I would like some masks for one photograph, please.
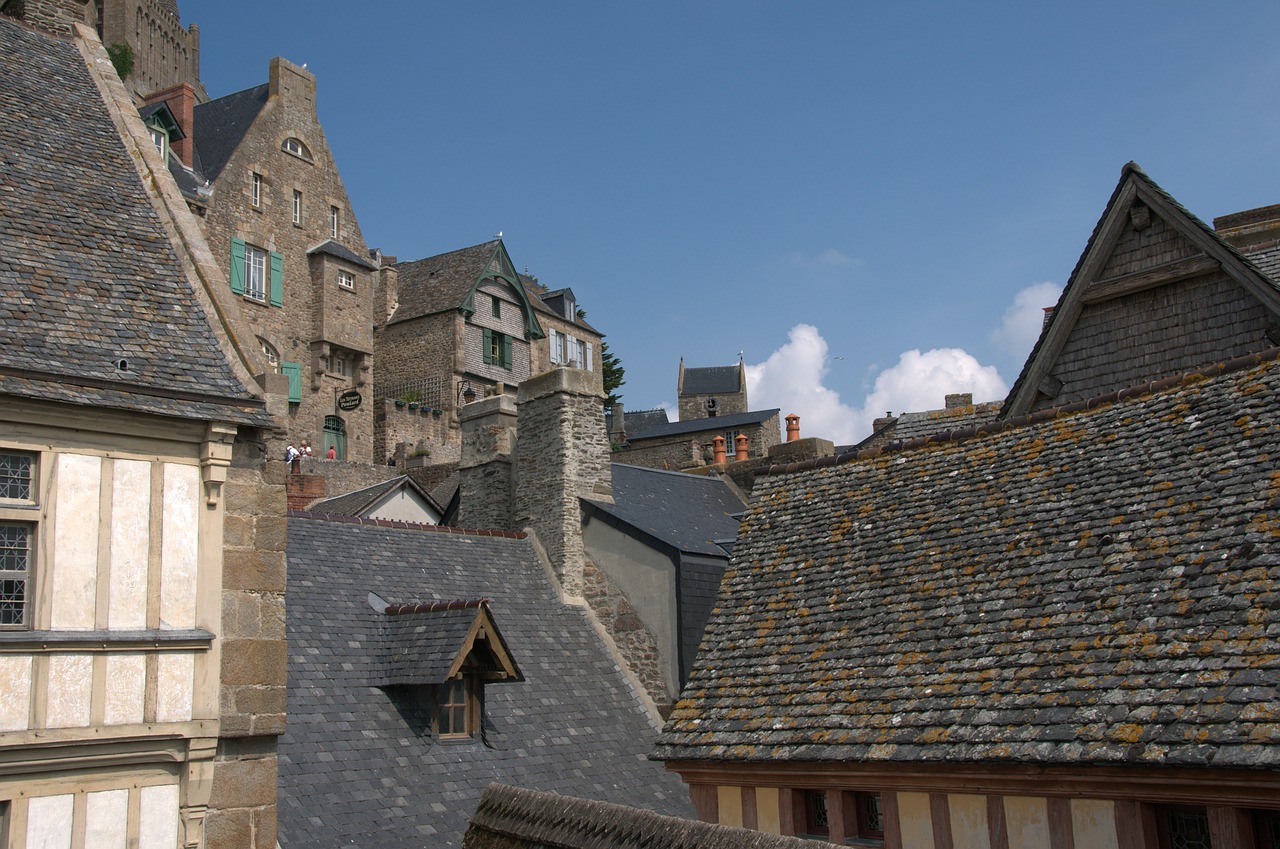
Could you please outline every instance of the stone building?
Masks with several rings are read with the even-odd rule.
[[[636,432],[627,431],[625,443],[620,443],[613,457],[618,462],[661,469],[684,470],[715,464],[715,441],[718,436],[724,440],[727,460],[734,460],[738,436],[746,437],[747,458],[763,462],[770,450],[781,442],[780,408],[710,417],[704,416],[676,422],[650,423]]]
[[[457,413],[470,389],[471,397],[512,391],[525,380],[565,364],[603,379],[598,353],[601,334],[579,317],[576,299],[569,288],[550,292],[516,270],[500,238],[486,243],[419,260],[392,263],[387,257],[379,279],[375,334],[379,363],[375,395],[379,419],[378,457],[392,454],[401,442],[422,442],[440,461],[458,459]],[[406,403],[431,411],[432,419],[413,416]]]
[[[1245,255],[1191,215],[1130,163],[998,419],[919,440],[762,470],[699,659],[655,753],[689,782],[702,819],[831,841],[913,849],[1014,846],[1042,849],[1202,846],[1237,849],[1273,846],[1280,829],[1280,703],[1275,684],[1280,654],[1274,458],[1280,450],[1280,349],[1268,335],[1280,314],[1280,285],[1269,273],[1270,247]]]
[[[0,209],[0,700],[0,842],[7,846],[272,847],[275,841],[276,787],[275,739],[284,728],[284,497],[275,422],[285,403],[279,383],[261,372],[251,349],[238,346],[231,318],[238,310],[184,200],[164,174],[166,167],[93,30],[79,25],[73,37],[54,37],[0,17],[0,132],[6,200]]]
[[[680,361],[677,383],[679,417],[682,422],[694,419],[747,413],[749,409],[744,363],[741,357],[737,366],[703,367],[685,367],[683,357]]]
[[[270,61],[268,83],[203,103],[194,103],[195,91],[185,86],[152,94],[147,103],[166,103],[186,138],[172,146],[171,171],[204,226],[208,242],[241,309],[243,333],[269,370],[287,376],[289,387],[288,436],[295,445],[307,441],[322,456],[332,445],[339,458],[368,463],[373,458],[373,357],[372,310],[375,269],[316,113],[316,79],[309,71],[278,57]]]

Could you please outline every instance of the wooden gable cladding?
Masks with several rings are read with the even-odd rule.
[[[1083,400],[1133,385],[1179,374],[1271,347],[1269,334],[1280,319],[1280,287],[1152,181],[1133,163],[1128,164],[1045,329],[1004,404],[1002,415],[1008,417]]]

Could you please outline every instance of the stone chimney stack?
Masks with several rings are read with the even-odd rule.
[[[580,496],[611,502],[610,446],[604,424],[603,407],[605,395],[598,375],[580,369],[558,368],[521,383],[518,392],[519,439],[516,447],[515,528],[531,528],[546,551],[565,596],[582,598],[585,555],[581,531]]]
[[[891,425],[896,422],[896,418],[891,411],[887,411],[885,416],[876,418],[873,422],[873,432],[878,432]]]
[[[953,393],[945,395],[944,399],[945,409],[951,409],[964,408],[973,406],[973,398],[972,393]]]
[[[460,527],[511,530],[522,528],[513,519],[517,417],[516,405],[509,395],[502,394],[463,405],[458,411],[461,433],[459,500],[457,523]]]

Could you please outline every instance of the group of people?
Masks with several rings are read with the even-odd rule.
[[[291,472],[299,474],[301,458],[305,457],[309,458],[313,456],[313,452],[307,440],[302,440],[300,447],[295,447],[291,442],[286,449],[286,460],[290,466]],[[328,460],[337,460],[336,446],[330,445],[323,457]]]

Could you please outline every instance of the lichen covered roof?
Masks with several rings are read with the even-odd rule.
[[[1195,376],[1070,414],[1036,414],[1027,424],[997,423],[969,439],[949,439],[760,477],[695,670],[656,747],[662,758],[1141,764],[1280,768],[1280,474],[1279,365],[1274,351],[1208,377]]]

